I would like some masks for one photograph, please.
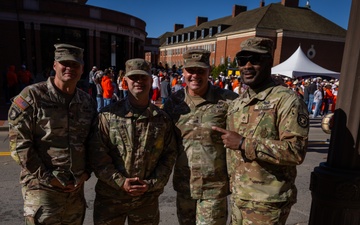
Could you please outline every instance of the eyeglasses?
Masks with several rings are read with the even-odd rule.
[[[266,55],[256,54],[255,55],[241,56],[237,56],[236,59],[239,67],[240,66],[244,66],[249,62],[253,65],[260,65],[261,61],[265,58],[270,58],[270,55]]]

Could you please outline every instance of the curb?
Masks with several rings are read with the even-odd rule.
[[[1,126],[0,129],[0,131],[9,131],[9,127],[5,126]]]

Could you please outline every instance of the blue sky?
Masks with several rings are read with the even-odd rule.
[[[183,0],[179,1],[163,0],[88,0],[87,4],[90,5],[105,8],[129,14],[146,21],[146,32],[148,33],[148,37],[158,37],[164,33],[169,31],[172,32],[174,28],[174,24],[184,24],[184,27],[195,25],[196,20],[196,16],[207,17],[209,21],[215,19],[224,17],[232,14],[232,8],[234,4],[246,6],[248,11],[257,8],[260,4],[260,0],[209,0],[205,1],[197,0]],[[333,22],[347,30],[350,12],[351,0],[309,0],[312,10]],[[281,0],[265,0],[265,5],[281,2]],[[299,6],[305,6],[307,1],[308,0],[299,0]]]

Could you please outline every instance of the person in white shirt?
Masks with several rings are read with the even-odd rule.
[[[313,118],[317,118],[315,117],[319,116],[321,108],[323,97],[323,90],[322,86],[318,86],[317,90],[314,93],[314,99],[315,107],[314,111]]]

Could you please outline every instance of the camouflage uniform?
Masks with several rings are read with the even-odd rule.
[[[177,192],[177,202],[178,216],[180,224],[195,224],[196,216],[201,217],[197,220],[204,222],[201,224],[225,224],[227,217],[227,204],[226,197],[229,193],[229,186],[228,177],[226,169],[226,152],[221,138],[218,132],[212,130],[212,126],[216,126],[225,128],[226,124],[226,114],[228,106],[227,100],[234,99],[239,95],[231,91],[214,86],[209,83],[209,88],[204,98],[188,96],[186,89],[181,90],[171,95],[165,104],[163,109],[171,116],[177,127],[178,137],[181,146],[175,166],[173,180],[174,188]],[[204,211],[200,212],[196,205],[200,206]]]
[[[124,224],[126,216],[130,224],[159,224],[159,218],[158,197],[162,193],[171,173],[176,157],[176,143],[173,124],[168,115],[161,110],[157,106],[150,104],[144,112],[139,112],[131,106],[128,97],[103,109],[98,116],[98,128],[91,140],[91,163],[98,180],[96,186],[96,197],[94,205],[94,223],[99,225],[108,224]],[[127,194],[122,188],[126,178],[137,177],[149,183],[149,190],[139,197],[133,197]]]
[[[309,127],[308,113],[304,102],[297,97],[293,91],[284,87],[269,83],[255,93],[253,90],[249,89],[229,106],[228,121],[228,130],[234,131],[245,137],[245,150],[228,150],[227,155],[233,204],[232,224],[285,224],[291,207],[296,201],[297,190],[295,186],[296,166],[303,162],[306,152]]]
[[[66,96],[55,88],[53,82],[54,78],[49,78],[46,82],[39,83],[26,87],[14,100],[9,110],[9,135],[11,156],[22,166],[21,175],[21,182],[23,186],[24,209],[28,224],[58,224],[62,223],[82,224],[85,213],[85,203],[83,187],[74,192],[69,193],[50,185],[50,180],[55,177],[59,182],[65,186],[70,183],[77,184],[82,174],[86,172],[90,175],[91,171],[86,162],[85,142],[90,131],[91,124],[96,115],[96,105],[89,95],[77,88],[73,97]],[[69,210],[64,210],[65,203]]]

